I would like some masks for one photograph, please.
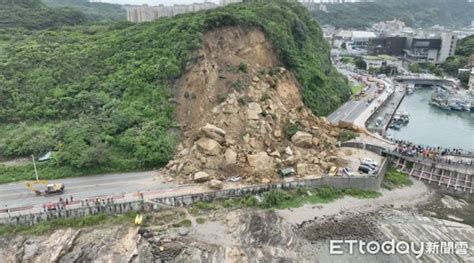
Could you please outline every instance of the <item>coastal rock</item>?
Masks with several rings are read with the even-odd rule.
[[[65,254],[69,252],[73,245],[75,240],[81,231],[69,228],[65,230],[59,230],[53,233],[51,237],[40,245],[42,247],[48,248],[48,253],[42,253],[38,255],[32,255],[33,257],[29,259],[25,259],[26,262],[39,262],[58,262]]]

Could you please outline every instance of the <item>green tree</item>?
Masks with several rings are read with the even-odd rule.
[[[367,64],[363,59],[362,57],[357,57],[355,58],[354,59],[354,64],[358,69],[365,70],[367,69]]]
[[[421,66],[417,63],[413,63],[409,65],[409,71],[413,73],[421,73]]]

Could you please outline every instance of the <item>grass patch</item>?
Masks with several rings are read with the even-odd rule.
[[[133,164],[130,160],[123,163],[119,163],[114,167],[113,165],[100,167],[84,168],[77,168],[69,166],[59,166],[55,165],[51,162],[45,163],[37,163],[38,174],[41,179],[53,179],[66,178],[91,175],[111,173],[121,171],[123,172],[140,170],[137,164]],[[35,180],[33,164],[25,164],[27,165],[15,166],[0,165],[0,184],[9,183],[26,180]]]
[[[192,222],[188,219],[185,219],[177,223],[172,224],[172,226],[176,228],[183,227],[190,227],[192,226]]]
[[[338,139],[339,141],[344,142],[349,141],[356,138],[358,135],[357,133],[349,130],[344,130],[339,134]]]
[[[12,226],[0,225],[0,236],[7,235],[13,235],[19,233],[34,235],[40,235],[49,233],[54,231],[58,229],[69,228],[80,228],[94,226],[98,225],[115,224],[133,224],[134,219],[137,214],[136,212],[132,212],[121,215],[113,215],[99,214],[82,217],[80,218],[57,219],[44,222],[40,223],[33,226]]]
[[[385,189],[391,190],[397,188],[399,188],[412,185],[413,183],[409,177],[409,176],[401,172],[400,172],[394,168],[390,168],[386,174],[382,183],[382,187],[387,188]]]
[[[366,87],[362,84],[359,84],[357,85],[351,82],[348,83],[350,83],[350,87],[352,95],[354,95],[358,93]]]
[[[287,138],[291,140],[291,137],[296,134],[296,133],[302,129],[302,128],[299,122],[294,122],[296,123],[289,123],[285,124],[284,128],[284,132]]]
[[[206,218],[196,218],[196,222],[199,224],[204,224],[206,220],[204,219]]]
[[[240,71],[244,73],[247,73],[248,71],[248,65],[246,63],[242,62],[239,64],[238,70],[239,68],[239,72]]]
[[[216,200],[212,202],[199,202],[193,205],[190,209],[194,215],[198,215],[204,212],[224,208],[252,208],[275,209],[297,208],[306,204],[329,203],[345,196],[350,196],[361,199],[374,198],[381,196],[381,193],[374,191],[369,191],[349,188],[347,189],[339,189],[327,186],[315,189],[303,188],[288,190],[275,189],[263,194],[260,202],[255,195],[244,196],[246,197]]]
[[[232,88],[240,92],[240,91],[244,90],[244,84],[241,80],[237,80],[237,81],[231,83],[230,86]]]
[[[263,102],[264,101],[271,99],[271,97],[269,93],[268,92],[264,92],[261,97],[260,100],[261,101]]]

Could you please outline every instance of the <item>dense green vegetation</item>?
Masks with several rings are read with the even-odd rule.
[[[87,0],[42,0],[42,2],[51,7],[71,7],[79,10],[85,14],[90,20],[95,21],[111,21],[126,20],[126,10],[119,5],[106,3],[92,2],[92,3]]]
[[[472,36],[469,36],[460,40],[457,45],[456,50],[456,55],[467,57],[474,55],[474,35],[470,35]]]
[[[340,134],[339,133],[338,139],[340,142],[344,142],[352,140],[358,137],[359,135],[359,134],[353,131],[344,129]]]
[[[77,10],[69,8],[50,8],[46,6],[39,0],[0,0],[0,29],[21,27],[31,30],[43,29],[57,26],[70,25],[76,25],[85,23],[88,19],[83,13]]]
[[[469,72],[462,74],[458,74],[459,70],[463,68],[467,68],[468,61],[470,56],[474,55],[474,35],[465,38],[459,41],[456,48],[456,55],[448,58],[444,63],[440,65],[440,67],[444,73],[448,74],[452,76],[457,76],[464,85],[467,86],[469,79]]]
[[[365,88],[365,85],[363,84],[358,84],[350,83],[351,93],[352,94],[354,95],[358,93]]]
[[[430,27],[436,25],[440,25],[452,27],[468,26],[471,22],[474,11],[474,3],[469,3],[465,0],[379,0],[372,3],[343,4],[331,5],[327,5],[328,13],[318,10],[312,12],[315,17],[319,20],[321,24],[330,24],[340,28],[361,28],[370,27],[373,23],[395,19],[399,19],[405,22],[408,26],[415,27]]]
[[[247,4],[230,5],[224,8],[180,16],[155,22],[136,25],[126,23],[56,28],[24,34],[0,34],[0,130],[0,158],[15,158],[32,154],[39,155],[51,150],[56,151],[52,161],[38,166],[42,178],[54,178],[99,172],[157,167],[166,163],[173,155],[177,131],[173,118],[173,104],[169,101],[173,93],[172,82],[181,75],[187,63],[193,61],[193,51],[201,47],[203,32],[225,26],[255,26],[261,28],[268,36],[285,66],[294,72],[301,84],[304,101],[317,115],[327,114],[350,96],[350,90],[346,80],[330,65],[329,46],[323,38],[319,27],[304,8],[298,4],[284,1],[270,1]],[[32,178],[31,166],[9,167],[0,165],[0,182]],[[245,69],[238,61],[235,66]]]
[[[393,189],[412,185],[413,183],[409,177],[409,176],[401,172],[400,172],[393,168],[390,168],[385,175],[382,185],[385,188],[391,190]]]

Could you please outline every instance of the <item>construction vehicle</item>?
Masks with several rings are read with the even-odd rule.
[[[279,169],[278,172],[281,177],[288,177],[295,176],[296,174],[296,172],[294,168],[292,167],[287,167],[289,168]]]
[[[47,180],[37,180],[35,181],[31,181],[26,183],[26,187],[32,191],[35,192],[37,196],[55,194],[62,194],[64,191],[64,184],[60,183],[53,184],[49,184]],[[41,191],[35,188],[34,185],[46,185],[46,189],[43,191]]]
[[[332,166],[329,171],[328,174],[328,175],[333,176],[337,176],[338,174],[339,168],[335,166]]]

